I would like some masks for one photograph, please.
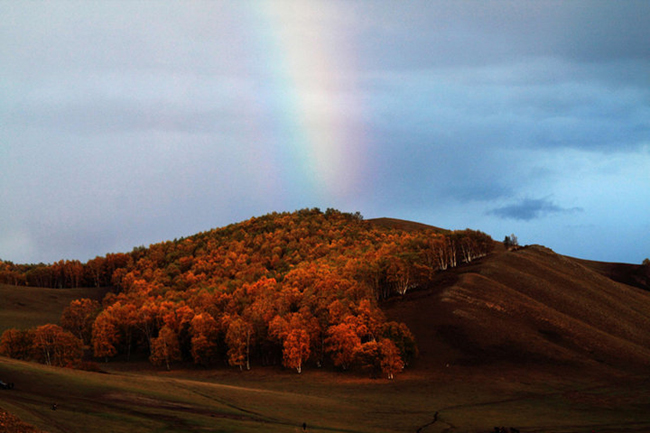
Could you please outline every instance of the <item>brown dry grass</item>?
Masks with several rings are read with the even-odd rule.
[[[444,229],[437,227],[421,223],[393,218],[381,217],[383,218],[379,218],[369,219],[366,221],[376,226],[394,229],[407,231],[426,230],[431,230],[437,233],[449,233],[451,230]]]
[[[449,364],[482,365],[496,364],[529,365],[551,368],[558,366],[591,367],[611,367],[625,370],[644,371],[650,363],[650,292],[614,281],[587,267],[577,260],[558,255],[544,247],[533,246],[513,251],[499,250],[477,263],[439,274],[429,288],[409,294],[401,300],[390,302],[386,309],[390,317],[406,322],[417,336],[422,356],[417,365],[445,365]]]
[[[62,313],[72,300],[82,298],[89,298],[101,301],[108,289],[100,288],[54,289],[50,288],[22,287],[0,284],[0,334],[10,328],[27,329],[49,323],[58,323]]]
[[[650,290],[650,266],[622,263],[614,263],[593,261],[578,259],[574,259],[580,264],[613,280],[619,282],[646,290]]]
[[[538,245],[507,252],[499,245],[493,254],[477,262],[437,274],[429,286],[384,304],[388,317],[406,322],[415,335],[422,355],[394,381],[372,380],[357,374],[306,369],[301,376],[279,368],[257,368],[252,371],[183,369],[163,373],[145,364],[101,365],[109,374],[56,369],[0,358],[0,378],[16,382],[16,390],[0,392],[1,406],[40,428],[58,432],[85,432],[90,424],[98,431],[126,432],[145,431],[297,431],[303,421],[309,421],[310,431],[403,432],[487,432],[495,425],[517,426],[522,432],[560,432],[617,431],[642,432],[650,430],[650,390],[647,369],[650,364],[650,292],[617,282],[607,274],[607,264],[594,265],[558,255]],[[58,317],[66,303],[44,306],[40,296],[52,296],[52,292],[30,292],[27,303],[15,297],[13,312],[23,303],[35,314],[42,305],[52,317]],[[61,409],[54,412],[48,406],[54,401],[61,401]]]
[[[23,422],[15,416],[0,409],[0,433],[39,433],[43,431]]]

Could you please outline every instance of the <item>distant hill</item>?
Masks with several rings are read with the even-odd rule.
[[[382,217],[380,218],[375,218],[365,220],[373,225],[386,228],[402,230],[410,232],[420,230],[430,230],[436,233],[444,234],[452,232],[449,230],[421,223],[405,220],[393,218]]]
[[[18,287],[4,284],[0,284],[0,334],[7,329],[12,328],[25,329],[51,323],[58,323],[63,311],[73,300],[81,298],[88,298],[100,301],[108,291],[106,288],[90,288],[58,289],[34,287]]]
[[[439,368],[446,365],[483,366],[502,365],[551,368],[562,366],[584,367],[603,366],[644,372],[650,364],[650,292],[614,280],[631,281],[625,271],[636,271],[637,267],[583,261],[559,255],[542,246],[530,246],[514,251],[497,250],[479,262],[436,275],[426,289],[408,294],[398,301],[391,301],[386,308],[389,317],[407,324],[418,341],[421,355],[417,365],[424,368]]]
[[[582,265],[599,273],[615,281],[636,287],[646,290],[650,290],[650,266],[624,263],[613,263],[576,259]]]

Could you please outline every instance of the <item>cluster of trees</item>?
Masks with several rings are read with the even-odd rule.
[[[509,235],[505,236],[503,243],[507,250],[515,250],[519,248],[519,244],[517,236],[514,234]]]
[[[108,254],[104,257],[97,257],[84,263],[77,260],[61,260],[52,264],[15,264],[10,261],[0,261],[0,283],[21,286],[56,288],[103,287],[112,286],[112,275],[116,269],[126,267],[133,254],[121,253]]]
[[[34,329],[26,330],[10,329],[4,332],[0,340],[0,353],[12,358],[37,361],[49,365],[65,367],[78,367],[82,360],[83,350],[82,342],[70,332],[55,324],[47,324]]]
[[[146,350],[152,363],[169,367],[172,362],[185,361],[207,366],[219,365],[225,358],[229,365],[249,370],[253,359],[262,364],[281,364],[300,372],[305,364],[322,365],[328,362],[343,369],[358,365],[368,368],[359,356],[372,346],[384,351],[375,353],[379,369],[390,377],[415,355],[415,343],[409,330],[402,324],[387,322],[374,300],[365,298],[355,283],[337,276],[334,271],[307,265],[290,272],[281,284],[274,279],[263,278],[253,283],[246,283],[231,292],[224,290],[194,289],[172,296],[152,296],[136,292],[122,293],[108,300],[107,305],[90,326],[77,333],[90,334],[95,357],[111,357],[121,353],[128,358],[133,350]]]
[[[427,282],[433,273],[471,261],[488,253],[493,247],[493,240],[483,232],[468,230],[441,233],[431,230],[406,231],[379,227],[363,220],[359,215],[331,210],[306,209],[292,213],[275,213],[181,239],[138,248],[127,254],[114,254],[82,264],[78,279],[65,277],[66,261],[55,267],[63,277],[52,281],[100,286],[110,285],[115,288],[100,305],[89,300],[74,301],[65,311],[61,321],[61,333],[87,347],[96,358],[129,357],[135,352],[146,353],[153,364],[169,367],[173,362],[182,361],[211,366],[224,362],[241,369],[249,369],[252,363],[284,365],[299,372],[307,365],[331,365],[343,369],[355,367],[366,369],[373,375],[384,374],[390,378],[414,357],[417,349],[412,335],[404,324],[387,321],[379,307],[379,302],[391,296],[400,295]],[[26,336],[30,331],[9,330],[1,339],[0,352],[11,356],[36,358],[34,350],[13,349],[20,333],[25,344],[35,341]]]

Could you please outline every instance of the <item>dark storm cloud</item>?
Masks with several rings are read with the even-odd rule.
[[[563,214],[579,212],[584,210],[578,207],[570,208],[562,208],[547,198],[537,199],[532,199],[526,198],[517,203],[500,207],[487,212],[490,215],[494,215],[501,218],[528,221],[545,217],[554,214]]]
[[[381,216],[409,216],[431,224],[478,228],[497,236],[506,224],[507,232],[539,225],[537,233],[554,233],[544,225],[560,214],[570,224],[585,227],[582,237],[597,239],[613,234],[622,223],[630,228],[626,258],[642,250],[633,234],[647,229],[650,146],[650,2],[644,1],[352,1],[281,1],[16,2],[0,0],[0,223],[0,258],[32,261],[83,258],[196,232],[271,211],[315,206],[334,207]],[[335,161],[352,160],[361,178],[345,197],[313,190],[314,154]],[[581,243],[549,238],[548,242],[572,247]],[[336,113],[341,121],[327,123],[329,113]],[[610,251],[592,247],[590,255]],[[355,131],[348,135],[327,128]],[[343,136],[345,143],[329,143]],[[341,148],[349,154],[334,155]]]
[[[432,2],[424,0],[413,2],[384,2],[384,7],[364,10],[370,25],[365,27],[370,38],[364,39],[364,49],[385,61],[382,66],[401,70],[420,67],[472,67],[508,63],[536,57],[557,58],[583,63],[592,63],[640,59],[646,61],[650,58],[650,48],[641,41],[650,40],[650,31],[646,24],[650,6],[643,0],[621,2],[601,1],[572,1],[568,2],[546,1],[523,2],[519,1],[452,1]]]
[[[364,51],[368,69],[379,71],[366,82],[373,83],[369,91],[386,113],[379,121],[388,127],[403,126],[405,141],[415,132],[429,133],[428,142],[440,142],[437,131],[458,137],[459,141],[498,149],[512,146],[536,149],[581,149],[598,152],[639,151],[650,138],[650,109],[650,44],[640,42],[650,40],[650,26],[643,24],[650,13],[650,3],[644,2],[535,2],[459,2],[409,3],[396,8],[387,7],[378,11],[371,38],[365,40]]]

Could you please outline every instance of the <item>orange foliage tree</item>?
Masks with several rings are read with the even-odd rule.
[[[252,334],[252,328],[251,324],[238,315],[232,316],[225,316],[223,320],[226,330],[225,341],[229,348],[228,353],[228,361],[231,366],[236,366],[242,369],[250,370],[250,350]]]
[[[60,261],[52,265],[17,265],[0,261],[0,280],[23,284],[63,287],[84,285],[100,287],[112,286],[115,290],[105,298],[99,315],[96,304],[86,299],[72,302],[62,317],[62,325],[93,347],[95,356],[107,359],[122,353],[129,359],[132,349],[148,352],[152,362],[167,366],[179,359],[202,365],[214,365],[222,356],[234,367],[249,369],[256,360],[264,364],[283,363],[286,367],[300,371],[311,363],[321,366],[328,361],[344,369],[357,365],[392,376],[417,354],[415,342],[406,325],[387,322],[380,308],[381,302],[392,296],[402,296],[427,282],[435,273],[486,255],[494,242],[484,233],[468,230],[451,232],[425,229],[405,229],[384,227],[364,221],[360,215],[314,208],[288,213],[273,213],[182,239],[134,248],[130,253],[110,254],[90,260],[84,264],[74,261]],[[14,332],[6,336],[6,351],[20,355],[20,335]]]
[[[379,342],[380,362],[382,372],[386,374],[389,379],[393,379],[395,374],[400,372],[404,369],[404,364],[400,356],[399,350],[393,341],[385,338]]]
[[[152,340],[151,354],[149,360],[155,365],[159,366],[164,364],[169,371],[170,369],[170,365],[173,361],[177,361],[181,360],[181,353],[178,338],[178,336],[175,331],[166,325],[165,324],[160,331],[158,336]]]
[[[283,344],[283,363],[286,367],[294,369],[299,373],[301,373],[303,363],[309,358],[310,352],[310,337],[306,330],[298,328],[290,330]]]
[[[0,354],[12,358],[25,360],[31,358],[33,339],[33,331],[27,330],[21,330],[13,328],[4,331],[0,340]]]
[[[55,366],[74,366],[80,363],[83,355],[82,345],[82,341],[69,332],[57,325],[47,324],[36,328],[33,332],[33,355],[36,360],[45,364]]]
[[[216,362],[218,355],[218,342],[220,330],[217,322],[208,312],[200,313],[194,316],[191,322],[191,353],[193,361],[197,364],[208,366]]]
[[[107,359],[117,354],[116,344],[120,341],[120,334],[114,319],[110,314],[104,312],[98,316],[93,324],[92,333],[92,338],[94,355],[95,357]]]
[[[328,336],[325,341],[326,350],[330,355],[335,366],[339,366],[345,370],[352,365],[355,360],[356,354],[361,345],[361,340],[355,329],[355,326],[348,323],[341,323],[331,327],[327,331]]]
[[[83,299],[73,300],[70,304],[64,311],[61,318],[61,326],[65,329],[71,332],[81,340],[86,345],[90,344],[92,336],[92,326],[95,319],[101,310],[101,305],[96,301],[84,297]]]

